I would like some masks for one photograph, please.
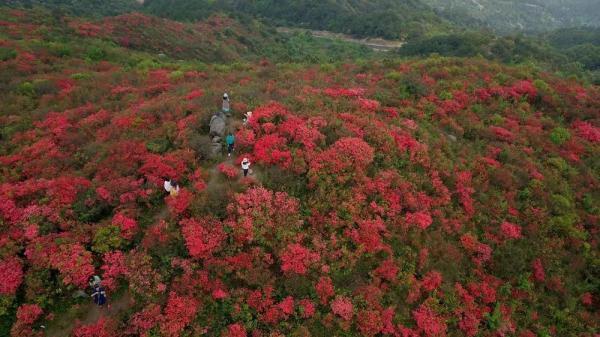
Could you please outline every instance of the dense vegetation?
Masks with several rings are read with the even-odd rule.
[[[482,25],[503,33],[511,33],[516,31],[533,32],[547,31],[560,28],[578,26],[600,26],[600,13],[598,0],[529,0],[525,1],[515,0],[506,0],[502,1],[492,0],[422,0],[439,11],[441,15],[457,23],[470,22]]]
[[[376,36],[394,39],[402,39],[415,37],[446,29],[449,25],[437,16],[433,11],[418,0],[376,0],[372,1],[356,0],[330,0],[326,1],[318,0],[271,0],[249,1],[238,0],[218,1],[201,0],[197,1],[183,0],[150,0],[145,3],[145,10],[157,15],[179,20],[192,20],[208,16],[212,13],[222,11],[237,15],[250,15],[263,18],[276,25],[285,25],[328,30],[360,36]]]
[[[530,66],[508,66],[478,58],[431,57],[420,60],[349,61],[319,64],[275,63],[239,39],[259,33],[241,31],[234,21],[227,21],[228,33],[217,24],[230,18],[211,16],[207,22],[186,25],[136,14],[93,21],[44,15],[39,12],[0,10],[0,24],[0,302],[0,335],[13,337],[44,336],[105,337],[128,336],[168,337],[185,336],[429,336],[558,336],[595,337],[599,331],[600,261],[599,251],[600,87],[543,73]],[[225,90],[231,95],[237,146],[234,158],[207,159],[207,124]],[[93,274],[101,275],[113,308],[96,318],[88,297],[75,297]],[[222,50],[241,58],[237,63],[213,64],[196,61]],[[183,187],[177,197],[164,197],[162,177],[176,178]],[[254,174],[242,179],[236,167],[244,156],[252,159]],[[248,110],[255,111],[249,125],[242,126],[239,117]],[[314,43],[300,34],[280,43]],[[197,45],[214,51],[196,54]]]
[[[52,0],[8,0],[4,2],[7,6],[22,7],[28,9],[41,6],[52,9],[56,15],[66,14],[81,16],[95,17],[112,16],[134,11],[138,11],[143,7],[135,0]]]
[[[469,32],[440,35],[412,40],[405,44],[397,53],[403,56],[427,56],[433,54],[448,56],[466,57],[481,56],[491,60],[502,62],[508,64],[534,64],[549,71],[558,72],[570,76],[574,75],[591,81],[600,84],[600,29],[588,29],[578,28],[559,30],[536,37],[514,36],[499,37],[488,33],[476,32]]]
[[[342,60],[373,57],[373,53],[365,47],[339,41],[317,39],[305,34],[280,35],[273,29],[254,20],[250,20],[243,23],[222,15],[214,15],[202,21],[187,24],[136,13],[96,19],[92,21],[70,17],[38,9],[27,12],[25,17],[19,18],[20,22],[40,26],[34,33],[35,39],[24,40],[21,47],[27,49],[45,48],[54,56],[68,56],[81,53],[93,61],[104,59],[114,61],[121,60],[123,55],[113,51],[120,46],[135,50],[153,53],[155,58],[168,57],[205,62],[229,63],[246,60],[257,60],[266,57],[274,61],[291,62],[329,62]],[[0,60],[16,57],[14,48],[0,46]],[[5,22],[6,31],[16,29],[10,21],[10,16],[6,10],[0,13]],[[134,66],[139,62],[134,55],[130,55],[128,64]]]

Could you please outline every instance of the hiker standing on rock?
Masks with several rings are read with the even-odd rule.
[[[229,97],[227,93],[224,93],[223,97],[222,110],[223,112],[228,114],[230,110],[230,102]]]
[[[251,164],[248,158],[244,158],[242,162],[241,161],[241,165],[243,172],[245,178],[247,176],[249,171],[250,165]]]
[[[235,138],[234,136],[230,131],[226,138],[227,147],[228,151],[228,156],[230,157],[232,152],[233,152],[235,144]]]

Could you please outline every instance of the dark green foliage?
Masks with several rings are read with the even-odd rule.
[[[172,144],[168,139],[164,138],[160,139],[156,139],[151,141],[146,144],[146,148],[150,151],[154,153],[164,153],[168,151]]]
[[[408,43],[400,49],[400,54],[405,56],[426,55],[434,53],[447,56],[474,56],[481,52],[482,48],[485,44],[489,43],[491,36],[487,36],[483,34],[473,33],[467,33],[463,34],[440,35],[432,37],[416,40]]]
[[[315,29],[328,30],[360,36],[376,36],[395,39],[413,36],[420,36],[427,31],[448,25],[428,7],[418,0],[401,1],[384,0],[366,1],[267,0],[251,1],[236,0],[220,1],[199,0],[195,1],[185,0],[150,0],[145,3],[145,10],[154,14],[174,19],[191,21],[205,18],[216,12],[228,12],[235,16],[245,16],[250,15],[263,18],[276,25],[300,26]]]
[[[29,9],[38,6],[43,6],[52,9],[53,16],[59,18],[65,15],[71,15],[95,17],[119,15],[120,14],[137,10],[141,7],[137,1],[133,0],[112,0],[108,1],[102,0],[8,0],[8,5],[11,6]]]
[[[17,57],[17,53],[14,49],[5,47],[0,47],[0,61],[5,61],[13,59]]]
[[[92,223],[97,222],[103,219],[111,213],[111,207],[107,204],[99,201],[95,201],[90,204],[92,204],[90,207],[88,200],[97,200],[96,192],[90,189],[85,192],[80,194],[77,199],[72,208],[78,220],[87,223]]]
[[[106,52],[103,48],[94,46],[94,47],[89,47],[86,53],[86,57],[92,61],[99,61],[103,60],[107,57],[107,53]]]
[[[570,132],[566,129],[562,127],[558,127],[553,130],[552,131],[550,135],[552,142],[558,145],[562,145],[563,144],[571,138]]]

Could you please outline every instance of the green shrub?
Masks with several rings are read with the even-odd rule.
[[[90,207],[86,201],[88,200],[97,200],[96,192],[92,189],[85,192],[80,193],[76,201],[73,205],[72,208],[77,219],[85,223],[95,223],[101,220],[107,216],[111,214],[111,209],[110,205],[99,201],[95,201]]]
[[[550,135],[550,138],[553,143],[557,145],[561,145],[563,144],[571,138],[571,135],[568,129],[561,127],[557,127],[552,130],[552,131]]]
[[[50,53],[54,56],[59,57],[71,56],[72,54],[72,49],[68,46],[64,44],[60,43],[50,43],[48,48]]]
[[[429,89],[422,82],[417,76],[409,76],[403,78],[400,82],[400,97],[403,98],[415,97],[417,98],[425,96],[429,94]]]
[[[19,94],[32,97],[35,96],[36,92],[34,85],[30,82],[23,82],[18,86],[17,91]]]
[[[402,73],[395,71],[390,71],[392,72],[388,72],[385,76],[386,79],[394,80],[395,81],[399,81],[402,77],[403,76]]]
[[[36,95],[39,96],[48,95],[52,95],[57,93],[61,90],[59,88],[54,81],[43,79],[45,80],[37,80],[33,82],[33,87],[34,85]]]
[[[99,253],[105,253],[112,250],[119,249],[123,243],[122,239],[120,235],[120,227],[113,225],[99,228],[94,237],[92,251]]]
[[[442,91],[438,96],[440,99],[445,100],[450,100],[454,97],[453,96],[450,92],[446,91]]]
[[[173,80],[175,80],[182,79],[184,77],[184,73],[185,72],[178,70],[170,73],[169,78]]]
[[[92,74],[88,73],[75,73],[71,75],[71,78],[77,80],[83,80],[92,78]]]
[[[107,56],[107,53],[103,48],[95,46],[87,49],[85,56],[88,59],[95,62],[105,60]]]
[[[17,53],[14,49],[5,47],[0,47],[0,61],[7,61],[13,59],[17,57]]]
[[[568,213],[572,211],[573,207],[573,205],[571,201],[567,198],[561,195],[555,194],[551,196],[551,202],[552,212],[555,214],[559,215],[563,215]]]
[[[167,139],[163,138],[163,139],[152,140],[146,144],[147,149],[152,152],[157,153],[164,153],[168,151],[171,146],[171,142]]]

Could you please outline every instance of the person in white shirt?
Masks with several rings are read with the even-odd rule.
[[[172,188],[171,182],[170,178],[165,178],[164,184],[164,188],[168,195],[169,193],[170,195]]]
[[[166,178],[164,182],[164,188],[168,195],[173,196],[177,196],[180,190],[180,188],[177,182],[168,178]]]
[[[242,168],[245,178],[248,174],[248,173],[250,166],[250,162],[248,158],[244,158],[242,162],[241,163]]]
[[[244,116],[246,117],[243,120],[243,124],[246,125],[249,123],[252,115],[252,111],[247,111],[249,112],[246,112]]]

